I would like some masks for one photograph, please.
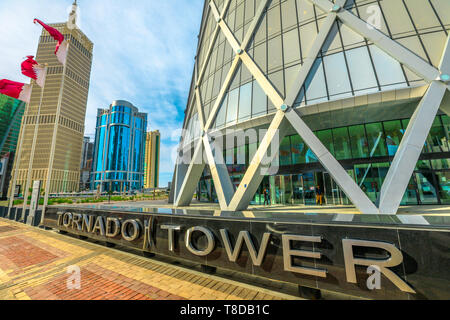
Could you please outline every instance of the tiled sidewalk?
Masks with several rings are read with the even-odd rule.
[[[155,300],[185,299],[198,300],[224,299],[239,300],[299,299],[292,296],[201,273],[191,270],[112,249],[66,236],[21,224],[0,218],[0,299],[5,300],[27,299],[38,300],[56,299],[61,300]],[[72,268],[80,269],[79,288],[69,272]]]

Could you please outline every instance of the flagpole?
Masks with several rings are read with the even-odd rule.
[[[34,161],[35,151],[37,140],[38,131],[40,122],[40,115],[42,104],[45,87],[45,85],[47,78],[48,64],[45,64],[45,68],[44,73],[45,75],[44,79],[45,79],[43,86],[41,89],[40,101],[38,109],[37,117],[37,121],[36,121],[33,139],[31,153],[29,160],[29,163],[27,175],[27,179],[25,185],[25,192],[23,208],[22,214],[21,221],[25,221],[25,214],[27,209],[30,184],[32,176],[32,166]]]
[[[67,48],[67,53],[66,60],[63,66],[62,80],[59,95],[56,115],[52,140],[51,150],[47,175],[45,190],[44,202],[42,212],[40,225],[43,225],[45,213],[46,209],[47,209],[50,189],[50,186],[52,175],[56,143],[57,134],[59,123],[61,111],[62,101],[62,97],[65,80],[67,65],[67,60],[69,53],[70,42],[71,41],[67,40],[68,45]]]
[[[20,166],[21,156],[23,146],[23,142],[25,133],[25,121],[29,115],[30,102],[29,101],[26,105],[24,115],[22,118],[21,124],[20,137],[18,145],[16,148],[17,151],[15,155],[15,165],[13,168],[14,173],[13,180],[11,185],[10,194],[10,199],[8,207],[8,212],[7,217],[10,218],[11,209],[12,209],[14,201],[16,184],[19,167]],[[31,98],[32,90],[34,85],[31,85],[31,89],[30,96]]]

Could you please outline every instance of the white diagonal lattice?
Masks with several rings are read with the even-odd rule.
[[[203,144],[206,150],[207,158],[222,210],[242,210],[247,207],[262,180],[261,163],[275,137],[283,139],[286,126],[290,123],[317,157],[320,162],[359,210],[364,213],[395,213],[399,205],[423,146],[446,90],[450,88],[441,75],[450,73],[450,51],[447,44],[438,70],[409,50],[402,46],[345,9],[346,0],[336,0],[334,4],[328,0],[307,0],[328,14],[300,70],[292,87],[287,92],[285,101],[280,95],[274,86],[246,51],[247,46],[255,30],[271,1],[263,0],[242,43],[237,40],[224,20],[230,1],[226,1],[223,11],[219,14],[214,1],[210,1],[210,10],[216,19],[217,23],[202,70],[196,82],[197,107],[204,132],[208,130],[214,121],[225,94],[240,64],[244,64],[250,72],[277,109],[271,124],[234,195],[230,179],[225,165],[215,163],[210,144],[206,134],[199,140],[194,152],[194,159],[198,159]],[[377,208],[306,124],[296,110],[292,108],[296,98],[301,89],[333,26],[337,19],[357,33],[369,40],[396,60],[409,68],[428,82],[430,87],[417,108],[409,124],[381,190],[379,209]],[[236,54],[230,69],[208,118],[204,123],[202,104],[198,90],[208,60],[216,39],[219,27]],[[176,192],[176,205],[184,205],[189,203],[199,180],[205,164],[198,165],[198,171],[194,170],[195,165],[192,161],[185,175],[182,188]],[[279,131],[280,135],[275,135],[274,131]]]

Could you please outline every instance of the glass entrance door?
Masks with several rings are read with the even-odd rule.
[[[292,203],[295,204],[304,204],[304,198],[303,179],[303,175],[299,174],[300,175],[293,175],[292,178],[292,195],[293,193],[292,199]]]
[[[311,171],[307,173],[303,174],[303,183],[304,193],[305,205],[315,205],[316,203],[315,182],[314,175]]]

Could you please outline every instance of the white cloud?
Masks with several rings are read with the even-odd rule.
[[[113,100],[128,100],[143,112],[147,112],[151,130],[160,129],[162,139],[161,158],[161,186],[167,185],[175,168],[169,152],[176,143],[171,138],[171,133],[181,127],[184,116],[184,110],[189,89],[197,43],[197,38],[204,0],[99,0],[93,1],[79,0],[81,28],[94,44],[94,56],[86,119],[86,134],[94,134],[97,108],[107,108]],[[41,29],[32,23],[35,16],[48,23],[61,22],[67,20],[67,10],[73,1],[36,0],[0,0],[0,78],[8,78],[12,80],[27,82],[20,72],[20,64],[24,56],[35,53]]]

